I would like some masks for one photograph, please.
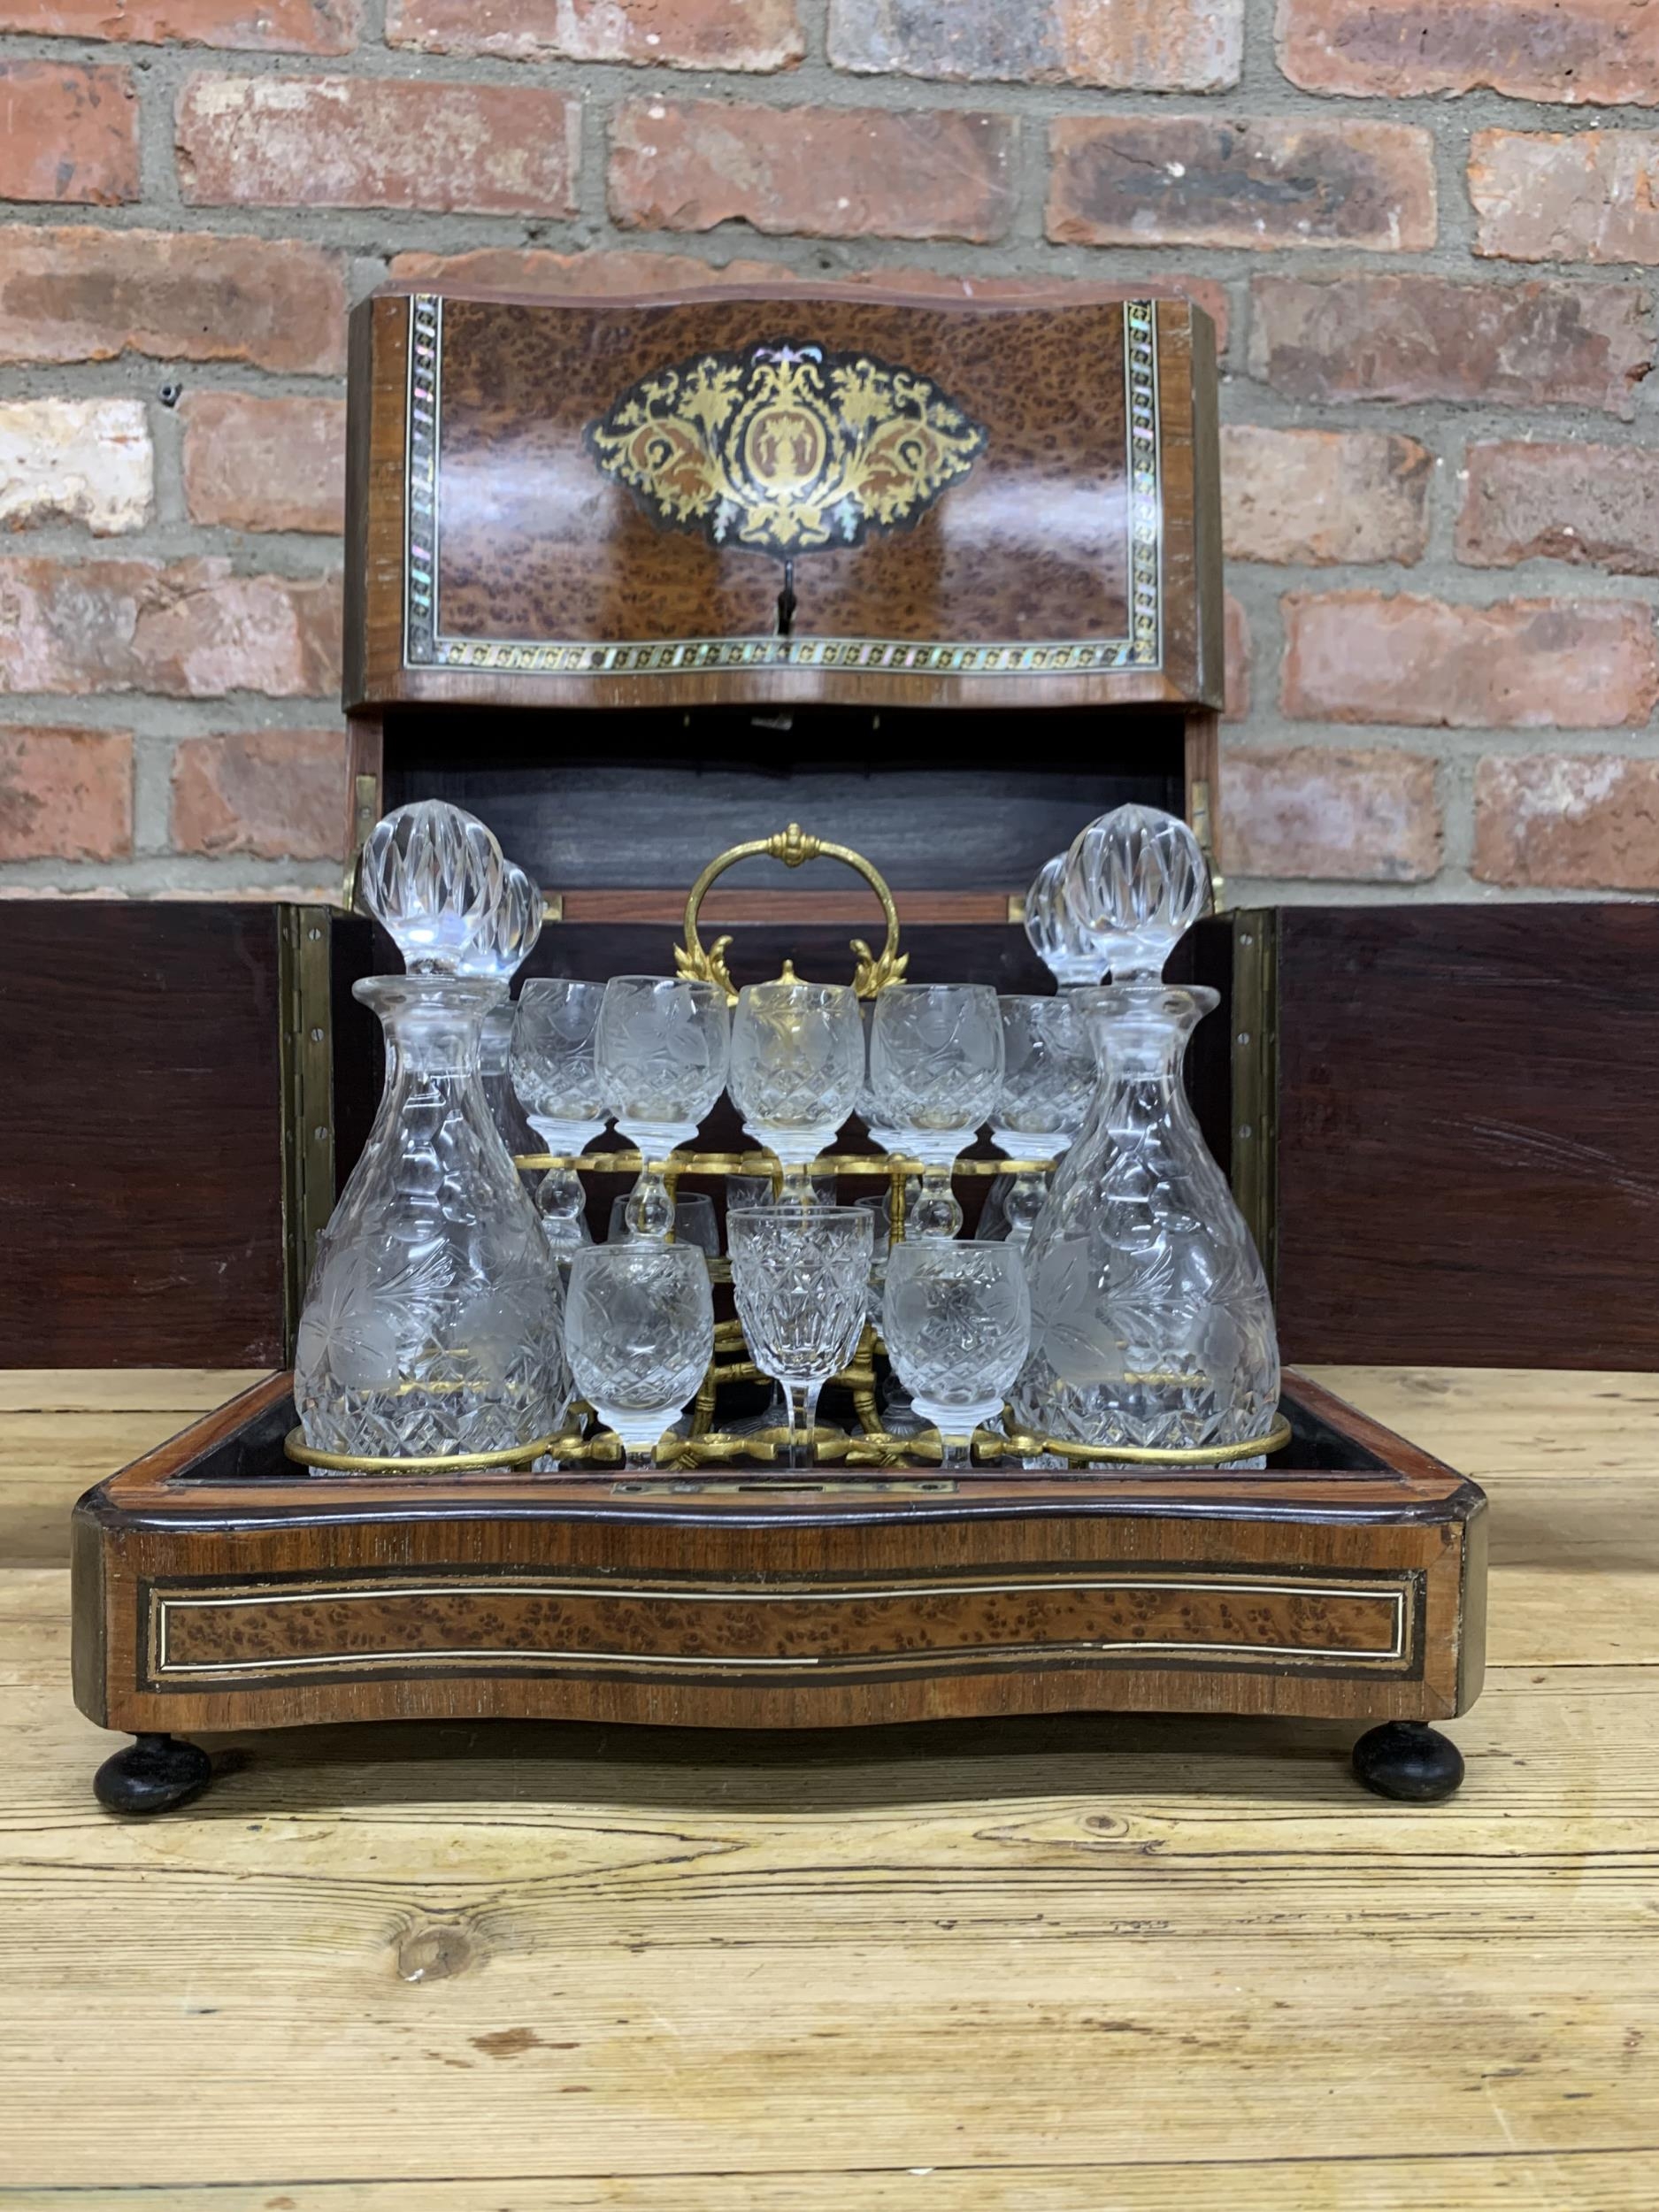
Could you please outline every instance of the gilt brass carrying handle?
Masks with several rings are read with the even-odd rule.
[[[887,940],[879,956],[862,938],[851,940],[851,949],[858,957],[852,987],[860,998],[874,999],[882,988],[902,980],[909,956],[898,952],[900,928],[895,901],[886,881],[870,862],[850,849],[810,836],[792,822],[783,833],[733,846],[709,864],[698,877],[688,896],[685,911],[684,942],[674,949],[676,972],[680,978],[713,983],[724,991],[729,1003],[735,1004],[738,995],[724,957],[733,938],[724,934],[705,949],[698,933],[698,916],[706,892],[723,872],[741,859],[760,856],[774,858],[795,869],[814,856],[838,860],[864,878],[879,899],[886,920]],[[793,980],[793,964],[786,963],[785,980]]]

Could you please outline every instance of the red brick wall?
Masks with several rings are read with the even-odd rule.
[[[1659,4],[1633,0],[0,0],[0,891],[327,889],[342,814],[337,588],[343,311],[383,276],[440,271],[551,291],[702,279],[722,268],[814,277],[893,269],[961,285],[1104,276],[1187,286],[1225,326],[1225,494],[1233,669],[1225,790],[1229,872],[1246,895],[1433,897],[1659,889],[1654,578],[1659,572],[1659,477],[1650,271],[1659,267]]]

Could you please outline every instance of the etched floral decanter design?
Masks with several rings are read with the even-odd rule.
[[[1223,1175],[1206,1148],[1182,1084],[1181,1067],[1192,1030],[1218,1002],[1215,991],[1165,986],[1161,971],[1173,947],[1204,909],[1209,880],[1201,849],[1187,825],[1157,810],[1129,805],[1102,818],[1081,833],[1069,853],[1065,885],[1079,926],[1111,961],[1113,985],[1077,996],[1099,1062],[1099,1088],[1087,1121],[1062,1162],[1026,1251],[1033,1312],[1032,1351],[1015,1393],[1015,1410],[1025,1426],[1069,1440],[1107,1446],[1187,1448],[1256,1438],[1272,1427],[1280,1379],[1274,1317],[1260,1260]]]
[[[490,832],[457,810],[427,802],[388,818],[372,836],[362,879],[364,901],[423,972],[359,981],[354,994],[378,1014],[386,1031],[388,1078],[373,1133],[322,1238],[298,1333],[294,1390],[307,1442],[319,1450],[362,1456],[405,1457],[513,1450],[556,1431],[570,1392],[561,1341],[561,1293],[537,1217],[494,1122],[480,1071],[484,1022],[503,1000],[526,924],[502,903],[522,901]],[[474,960],[495,973],[455,972]]]

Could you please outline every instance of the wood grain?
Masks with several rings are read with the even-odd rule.
[[[926,1491],[900,1476],[823,1486],[489,1474],[407,1481],[297,1473],[280,1449],[294,1413],[280,1376],[258,1386],[81,1501],[74,1522],[75,1694],[82,1709],[109,1727],[177,1732],[405,1718],[558,1718],[772,1729],[1082,1709],[1263,1713],[1433,1719],[1463,1710],[1479,1694],[1484,1651],[1485,1504],[1477,1488],[1310,1384],[1286,1376],[1293,1441],[1264,1475],[1205,1471],[1053,1480],[987,1469]]]
[[[1345,1773],[1351,1730],[1314,1723],[1096,1716],[780,1737],[518,1724],[306,1731],[217,1746],[225,1770],[199,1807],[148,1825],[100,1815],[87,1778],[109,1741],[68,1704],[65,1578],[58,1568],[0,1572],[0,2176],[19,2202],[245,2212],[1177,2212],[1222,2202],[1241,2212],[1647,2212],[1659,2186],[1659,1945],[1651,1909],[1659,1783],[1659,1610],[1641,1602],[1643,1476],[1628,1471],[1652,1425],[1642,1378],[1537,1378],[1534,1402],[1568,1425],[1577,1389],[1627,1386],[1576,1448],[1493,1487],[1494,1670],[1480,1703],[1454,1727],[1471,1769],[1459,1798],[1423,1811],[1366,1799]],[[1376,1414],[1445,1407],[1488,1466],[1515,1432],[1514,1377],[1343,1376]]]
[[[592,458],[585,433],[643,380],[711,354],[737,359],[756,345],[810,344],[882,361],[933,379],[987,435],[972,469],[902,526],[796,558],[795,636],[973,644],[1124,638],[1130,629],[1124,307],[1130,288],[1077,288],[1018,304],[918,298],[874,286],[823,285],[560,303],[451,292],[442,301],[436,602],[442,632],[477,641],[465,665],[404,665],[405,428],[410,402],[411,302],[395,292],[366,301],[353,313],[347,706],[421,699],[468,704],[679,706],[717,701],[943,704],[1022,710],[1039,703],[1219,704],[1222,679],[1215,528],[1214,335],[1203,313],[1178,299],[1156,303],[1164,599],[1159,666],[979,676],[797,663],[648,675],[573,670],[554,675],[470,665],[496,643],[770,638],[777,631],[782,561],[739,540],[666,525]],[[1022,517],[1050,517],[1064,504],[1068,526],[1033,534]],[[425,390],[430,365],[418,351],[416,382]]]
[[[1282,910],[1279,927],[1279,1319],[1289,1360],[1621,1369],[1659,1367],[1659,1160],[1652,1139],[1652,1101],[1659,1086],[1659,905],[1527,904],[1502,910],[1479,906]]]
[[[0,976],[0,1054],[8,1071],[6,1141],[0,1148],[0,1242],[29,1263],[0,1267],[0,1346],[12,1364],[271,1364],[282,1357],[281,1141],[278,1072],[277,914],[269,907],[231,903],[44,901],[8,902]]]

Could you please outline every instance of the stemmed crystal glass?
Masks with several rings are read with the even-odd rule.
[[[1032,1325],[1022,1252],[1014,1245],[925,1239],[895,1244],[888,1256],[883,1298],[884,1336],[892,1365],[911,1392],[915,1412],[940,1431],[945,1468],[969,1467],[973,1431],[997,1417],[1026,1357]]]
[[[776,1206],[727,1211],[727,1233],[737,1310],[754,1363],[783,1385],[788,1400],[789,1430],[788,1464],[795,1469],[808,1463],[818,1397],[825,1382],[845,1367],[855,1351],[865,1322],[872,1246],[872,1220],[870,1211],[854,1207]]]
[[[791,979],[742,988],[733,1023],[728,1088],[755,1141],[775,1155],[790,1179],[831,1146],[838,1131],[853,1110],[864,1072],[864,1043],[856,996],[847,986],[820,985]]]
[[[1076,1001],[1070,995],[1049,997],[1007,995],[998,997],[1004,1038],[1004,1076],[990,1132],[993,1143],[1010,1157],[1057,1158],[1068,1147],[1087,1116],[1098,1080],[1093,1051]],[[1029,1170],[1012,1176],[1002,1199],[1009,1242],[1025,1245],[1046,1198],[1046,1177]]]
[[[596,1037],[598,1074],[603,1103],[623,1133],[633,1140],[641,1154],[641,1173],[630,1199],[629,1225],[636,1235],[665,1237],[672,1225],[673,1210],[662,1168],[674,1147],[693,1138],[726,1085],[729,1052],[729,1024],[725,994],[703,982],[644,976],[612,978],[604,987]]]
[[[1099,986],[1104,979],[1110,964],[1107,953],[1074,909],[1067,895],[1066,872],[1070,852],[1054,856],[1040,871],[1026,896],[1025,926],[1029,943],[1062,989]]]
[[[623,1243],[584,1246],[572,1258],[565,1317],[566,1351],[576,1386],[603,1423],[622,1440],[628,1469],[650,1466],[657,1442],[701,1385],[713,1353],[713,1310],[706,1260],[697,1247],[641,1238]]]
[[[512,1084],[527,1120],[549,1153],[578,1156],[607,1124],[597,1066],[596,1033],[605,987],[566,979],[534,979],[525,984],[518,1004],[510,1060]],[[555,1253],[567,1253],[590,1240],[585,1219],[585,1192],[575,1168],[550,1169],[535,1194],[544,1233]]]
[[[871,1084],[884,1133],[898,1140],[887,1148],[918,1158],[924,1167],[923,1188],[912,1217],[912,1233],[925,1236],[955,1237],[963,1215],[950,1186],[949,1171],[995,1105],[1003,1078],[1003,1033],[995,993],[987,985],[906,985],[884,987],[876,1002],[871,1033]]]

